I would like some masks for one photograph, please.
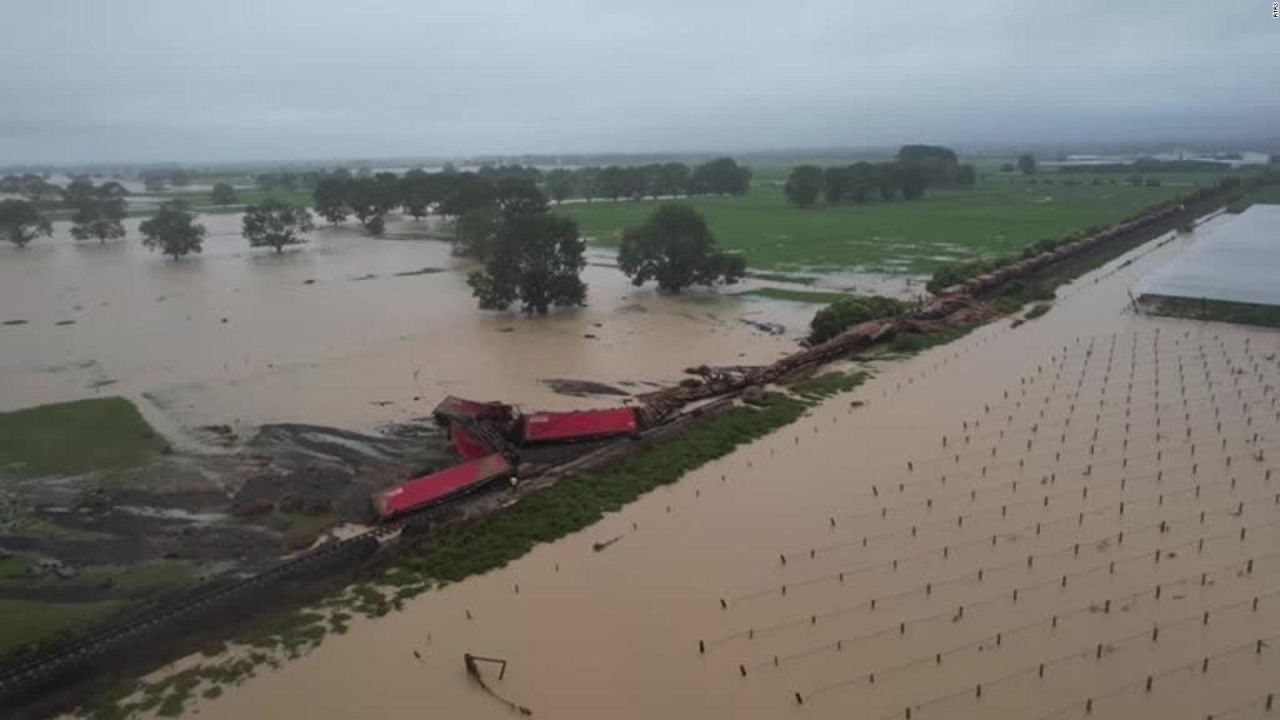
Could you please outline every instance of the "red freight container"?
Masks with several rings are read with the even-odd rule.
[[[525,415],[522,424],[522,440],[528,443],[579,440],[637,433],[638,425],[635,410],[631,408],[613,408],[609,409],[572,412],[542,412]]]
[[[411,480],[399,486],[374,494],[372,498],[373,505],[381,518],[386,519],[409,511],[423,508],[452,499],[472,491],[488,483],[512,475],[513,467],[501,454],[493,454],[482,458],[472,460],[436,473]]]
[[[498,402],[487,402],[467,400],[453,396],[446,396],[436,407],[432,413],[443,423],[446,419],[461,417],[468,417],[500,423],[508,423],[514,420],[515,416],[514,408],[510,405]]]
[[[494,449],[470,432],[463,423],[456,420],[451,420],[449,426],[449,434],[453,445],[461,457],[467,460],[474,460],[494,453]]]

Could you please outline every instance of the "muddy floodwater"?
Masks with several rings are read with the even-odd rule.
[[[586,531],[540,547],[507,567],[420,597],[386,618],[354,621],[349,632],[198,707],[201,718],[512,717],[514,712],[468,679],[461,659],[466,652],[508,660],[505,678],[482,666],[491,688],[542,718],[1072,718],[1259,717],[1280,673],[1280,529],[1280,426],[1280,334],[1270,331],[1135,316],[1127,310],[1127,291],[1140,275],[1184,249],[1180,240],[1065,286],[1051,313],[1017,327],[1004,320],[911,360],[880,366],[873,381],[816,409],[808,417],[633,503]],[[597,553],[594,541],[622,537]]]
[[[67,223],[56,223],[54,239],[39,239],[21,251],[5,243],[0,252],[0,410],[101,395],[124,395],[137,401],[146,416],[170,437],[180,441],[183,430],[206,424],[254,425],[270,422],[301,421],[363,430],[424,414],[445,394],[508,400],[538,406],[569,407],[619,401],[618,397],[575,398],[557,394],[545,380],[587,380],[633,393],[678,380],[684,367],[707,362],[762,363],[794,349],[815,307],[693,292],[674,299],[631,287],[605,254],[591,254],[584,278],[589,285],[589,306],[537,319],[478,311],[465,282],[468,263],[452,256],[447,242],[421,239],[427,232],[448,232],[429,221],[392,221],[385,239],[372,239],[350,227],[320,227],[309,244],[277,254],[267,249],[250,250],[240,234],[240,214],[202,216],[209,233],[203,253],[175,262],[141,247],[136,220],[127,221],[128,240],[104,244],[71,242]]]

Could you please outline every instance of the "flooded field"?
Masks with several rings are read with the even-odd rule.
[[[104,244],[71,242],[66,223],[56,223],[54,239],[41,239],[24,250],[0,246],[0,282],[4,300],[0,323],[0,410],[102,395],[126,395],[165,434],[180,442],[182,430],[207,424],[254,425],[269,422],[302,421],[361,430],[423,414],[447,393],[561,407],[602,402],[556,394],[544,380],[594,380],[630,393],[644,390],[646,383],[678,381],[683,367],[709,362],[764,363],[793,348],[814,307],[693,293],[674,299],[631,287],[606,255],[588,257],[589,307],[536,319],[478,311],[465,282],[466,262],[452,256],[447,243],[420,239],[433,227],[427,222],[392,222],[385,239],[372,239],[351,228],[319,227],[310,244],[280,254],[250,249],[240,234],[239,214],[202,216],[209,233],[203,253],[174,262],[145,250],[138,241],[137,220],[127,221],[128,241]],[[773,335],[743,321],[786,325],[786,335]]]
[[[880,365],[875,380],[814,410],[806,419],[648,495],[588,530],[540,547],[506,568],[425,595],[383,619],[353,621],[348,633],[197,708],[203,718],[262,716],[340,718],[408,713],[477,718],[510,718],[516,712],[467,678],[464,652],[508,660],[504,678],[486,665],[479,671],[501,696],[545,718],[614,718],[1013,718],[1258,717],[1275,688],[1280,615],[1280,475],[1273,476],[1280,440],[1280,333],[1141,317],[1127,312],[1127,292],[1138,276],[1183,249],[1177,241],[1069,285],[1050,314],[1017,327],[1002,321],[911,360]]]

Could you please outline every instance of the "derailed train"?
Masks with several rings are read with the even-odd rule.
[[[497,481],[513,478],[516,474],[520,448],[555,443],[569,443],[635,435],[641,430],[641,415],[635,408],[613,408],[565,412],[539,412],[523,414],[515,407],[504,403],[472,401],[448,396],[434,410],[435,420],[448,429],[452,445],[465,462],[437,472],[418,477],[372,495],[372,504],[379,518],[387,520],[415,511],[447,503]]]

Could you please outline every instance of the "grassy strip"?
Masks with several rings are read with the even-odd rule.
[[[121,607],[121,603],[112,601],[88,603],[55,603],[0,599],[0,646],[0,655],[32,642],[47,640],[89,622],[103,619]]]
[[[804,291],[768,287],[754,289],[736,294],[740,296],[753,296],[776,300],[821,304],[827,304],[835,302],[848,296],[844,293],[816,291]]]
[[[1232,201],[1228,206],[1228,211],[1234,213],[1240,213],[1254,204],[1280,204],[1280,184],[1273,184],[1257,188]]]
[[[0,471],[31,477],[80,474],[92,471],[119,469],[138,465],[159,454],[167,444],[149,425],[130,401],[119,397],[112,397],[46,405],[0,414]]]
[[[758,271],[749,270],[743,275],[748,278],[760,280],[805,285],[811,285],[817,282],[817,277],[779,273],[762,272]]]
[[[166,717],[180,716],[197,692],[208,699],[220,695],[223,687],[240,683],[264,664],[272,667],[314,649],[328,633],[344,633],[352,616],[378,617],[402,608],[406,601],[429,590],[507,565],[542,543],[551,542],[589,526],[654,489],[677,481],[686,473],[794,421],[821,398],[854,389],[866,379],[866,373],[829,373],[794,385],[798,397],[770,392],[761,407],[737,406],[669,439],[618,460],[605,468],[572,476],[483,520],[429,535],[399,558],[397,564],[375,580],[355,585],[309,610],[284,613],[242,635],[230,649],[223,643],[209,648],[205,656],[224,656],[221,661],[199,664],[159,680],[118,689],[89,711],[94,718],[120,720],[138,712],[153,712]]]
[[[846,373],[837,371],[824,373],[795,383],[790,388],[793,393],[811,402],[817,402],[842,392],[851,391],[863,383],[870,376],[865,372]]]

